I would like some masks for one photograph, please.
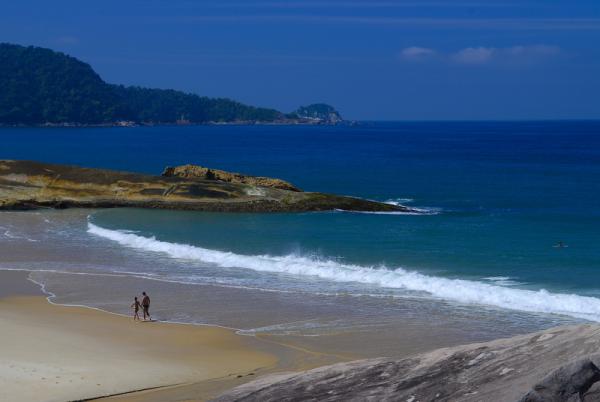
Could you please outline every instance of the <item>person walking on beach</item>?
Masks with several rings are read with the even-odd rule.
[[[142,302],[141,304],[143,309],[143,313],[144,321],[148,320],[146,319],[152,320],[152,319],[149,312],[150,303],[150,299],[146,292],[142,292],[143,297]]]
[[[134,309],[134,314],[133,318],[135,322],[135,320],[140,320],[139,314],[139,310],[141,306],[141,305],[137,297],[138,296],[134,297],[134,303],[130,307]]]

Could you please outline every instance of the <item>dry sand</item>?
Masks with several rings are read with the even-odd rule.
[[[305,351],[284,348],[250,337],[236,335],[232,330],[215,327],[149,322],[135,322],[130,318],[82,307],[69,307],[50,304],[35,285],[26,280],[27,272],[3,272],[0,277],[0,401],[63,401],[93,398],[124,393],[118,400],[203,400],[239,383],[250,380],[263,373],[286,368],[301,369],[331,362],[335,360]],[[128,394],[133,391],[157,387],[168,387],[148,392]]]

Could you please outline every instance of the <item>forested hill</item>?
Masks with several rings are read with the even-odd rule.
[[[123,121],[153,124],[227,122],[303,122],[294,114],[287,115],[273,109],[253,107],[229,99],[204,97],[180,91],[131,87],[108,84],[87,64],[75,58],[49,49],[8,44],[0,44],[0,124],[9,125],[69,124],[112,124]]]

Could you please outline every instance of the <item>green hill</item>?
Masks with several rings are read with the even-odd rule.
[[[51,123],[107,124],[125,120],[141,123],[172,123],[184,121],[192,123],[247,121],[258,122],[270,122],[286,119],[283,114],[273,109],[252,107],[229,99],[203,97],[179,91],[120,86],[108,84],[87,64],[65,54],[38,47],[27,47],[10,44],[0,44],[0,124],[21,124],[30,125]]]

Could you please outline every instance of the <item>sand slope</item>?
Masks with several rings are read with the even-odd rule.
[[[0,300],[0,401],[61,401],[95,397],[147,388],[230,376],[234,377],[275,365],[278,358],[249,345],[256,340],[235,335],[232,331],[220,328],[158,323],[135,323],[127,318],[85,308],[55,306],[50,304],[42,296],[20,296]]]

